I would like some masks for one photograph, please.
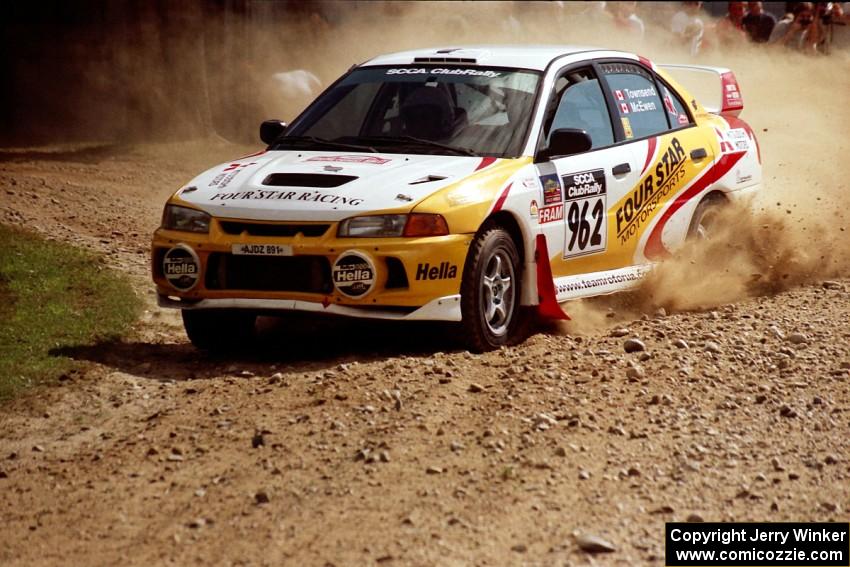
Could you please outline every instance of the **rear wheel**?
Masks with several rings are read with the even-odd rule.
[[[688,239],[703,240],[710,240],[713,234],[717,233],[717,218],[722,208],[727,202],[721,197],[716,197],[710,196],[701,201],[695,211],[688,232]]]
[[[472,351],[481,352],[522,341],[527,335],[531,310],[520,305],[521,266],[520,257],[515,244],[509,233],[500,227],[494,226],[482,231],[472,244],[464,271],[461,289],[461,300],[463,340]]]
[[[237,350],[250,344],[255,335],[256,314],[237,310],[213,309],[208,310],[182,310],[182,316],[185,330],[189,339],[195,347],[204,350],[213,350],[228,351]]]

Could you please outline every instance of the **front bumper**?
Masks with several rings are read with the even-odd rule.
[[[336,223],[299,223],[294,232],[287,223],[229,221],[225,219],[212,219],[209,235],[159,229],[155,232],[152,245],[152,273],[161,306],[185,309],[234,308],[262,311],[296,310],[385,319],[460,320],[459,298],[461,277],[472,235],[458,234],[436,237],[412,238],[336,238]],[[368,291],[355,297],[336,281],[337,259],[353,253],[369,262],[375,279]],[[179,289],[165,276],[164,257],[175,248],[190,249],[199,263],[197,281],[188,289]],[[270,246],[287,249],[286,256],[254,256],[233,253],[235,245]],[[225,231],[234,223],[249,227],[238,234]],[[268,236],[290,232],[294,236]]]
[[[163,295],[158,295],[158,304],[162,307],[192,310],[197,309],[236,309],[262,312],[301,311],[352,317],[389,320],[420,321],[461,321],[460,294],[435,299],[423,306],[412,310],[395,310],[379,307],[371,308],[330,304],[326,305],[308,301],[293,300],[236,298],[228,299],[205,299],[195,302],[186,302]]]

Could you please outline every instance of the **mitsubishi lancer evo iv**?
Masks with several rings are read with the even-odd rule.
[[[484,351],[523,340],[533,318],[568,318],[561,305],[568,300],[631,289],[657,264],[688,239],[703,237],[718,206],[753,194],[762,183],[760,151],[752,129],[738,117],[744,104],[734,73],[724,68],[662,65],[626,52],[563,46],[489,46],[419,50],[380,56],[350,69],[289,124],[270,120],[259,127],[266,150],[208,169],[169,198],[152,245],[152,270],[161,306],[181,309],[187,336],[200,349],[218,349],[243,344],[253,336],[257,315],[293,311],[395,320],[456,322],[459,334],[471,350]],[[666,71],[673,66],[715,75],[719,95],[716,108],[705,108]]]

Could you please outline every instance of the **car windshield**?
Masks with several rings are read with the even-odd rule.
[[[540,74],[534,71],[480,67],[413,65],[403,66],[359,68],[351,72],[313,103],[271,148],[283,149],[297,145],[300,149],[314,145],[317,150],[327,149],[331,143],[363,147],[362,151],[511,157],[520,155],[528,127]]]

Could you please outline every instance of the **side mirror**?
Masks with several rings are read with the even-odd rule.
[[[267,144],[271,144],[285,132],[287,125],[285,122],[278,120],[265,120],[260,126],[260,139]]]
[[[550,136],[549,146],[545,153],[546,159],[550,159],[555,156],[566,156],[581,153],[592,149],[592,139],[584,130],[568,128],[555,129]]]

